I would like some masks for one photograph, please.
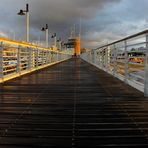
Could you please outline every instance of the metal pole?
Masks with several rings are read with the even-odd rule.
[[[56,53],[57,55],[57,60],[55,61],[59,61],[59,55],[60,54]]]
[[[47,51],[47,64],[51,63],[50,62],[50,51]]]
[[[74,24],[74,39],[76,36],[76,24]]]
[[[48,34],[48,24],[46,24],[46,31],[45,29],[46,35],[46,48],[50,47],[49,46],[48,37],[49,39]]]
[[[59,49],[61,52],[61,41],[59,41]]]
[[[111,49],[109,45],[108,48],[108,73],[111,69],[110,70],[111,67]]]
[[[20,54],[21,46],[18,47],[17,58],[17,73],[20,73],[21,69],[21,63]]]
[[[38,67],[39,59],[39,49],[36,49],[36,58],[35,56],[36,62],[36,67]]]
[[[105,56],[105,69],[108,73],[108,46],[106,47]]]
[[[50,50],[50,63],[52,63],[52,52]]]
[[[125,70],[125,75],[124,82],[127,83],[128,77],[128,57],[127,46],[127,42],[126,39],[124,43],[125,49],[125,67],[124,72]]]
[[[89,61],[91,64],[91,50],[89,53]]]
[[[28,69],[31,70],[32,68],[32,63],[33,51],[31,48],[28,48],[29,54],[29,58],[28,63],[29,61],[28,65]]]
[[[104,58],[103,51],[103,47],[101,50],[101,69],[105,68],[104,67]]]
[[[101,67],[101,59],[99,58],[101,58],[100,54],[100,50],[99,48],[98,55],[98,66]]]
[[[113,60],[114,58],[113,63],[113,75],[116,76],[117,65],[116,56],[117,56],[116,53],[116,45],[114,43],[114,50],[113,48],[114,51],[113,56],[114,54]]]
[[[44,65],[44,50],[42,50],[42,65]]]
[[[96,55],[97,51],[95,49],[94,54],[94,64],[96,64]]]
[[[56,41],[57,39],[55,35],[54,40],[54,45],[56,48]]]
[[[3,43],[1,41],[0,46],[0,79],[3,79]]]
[[[146,51],[145,64],[145,73],[144,86],[144,96],[147,97],[148,97],[148,34],[146,34]]]
[[[29,19],[29,6],[30,5],[26,4],[26,42],[29,42],[29,22],[30,24]]]

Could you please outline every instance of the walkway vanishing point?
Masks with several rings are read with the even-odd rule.
[[[148,99],[143,97],[143,93],[140,92],[108,74],[79,59],[71,59],[61,63],[27,75],[11,80],[0,85],[0,148],[65,148],[114,148],[126,147],[133,148],[148,148]]]

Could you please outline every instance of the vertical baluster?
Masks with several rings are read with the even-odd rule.
[[[145,72],[144,85],[144,94],[147,98],[148,96],[148,34],[146,34],[146,51],[145,55],[146,53],[145,62]]]
[[[3,42],[1,42],[0,45],[0,79],[3,79]]]
[[[21,71],[21,61],[20,54],[21,46],[18,46],[17,59],[17,63],[16,67],[17,69],[17,73],[20,73]]]
[[[114,55],[113,60],[114,58],[113,63],[113,68],[114,66],[113,71],[113,75],[116,76],[117,68],[117,52],[116,45],[114,43],[114,47],[113,52],[114,50],[113,57]]]
[[[128,58],[127,45],[127,41],[125,39],[124,43],[125,49],[125,68],[124,66],[125,70],[125,74],[124,81],[126,84],[128,80]]]

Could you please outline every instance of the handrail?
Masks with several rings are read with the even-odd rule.
[[[137,33],[133,35],[131,35],[122,39],[118,40],[108,44],[101,46],[94,50],[96,50],[100,48],[104,48],[104,47],[112,45],[120,42],[134,38],[141,35],[148,34],[148,30],[144,30],[144,31]]]
[[[117,78],[118,78],[128,84],[143,92],[146,97],[148,97],[148,30],[144,30],[144,31],[134,34],[124,38],[102,46],[82,54],[81,58],[88,62],[112,75]],[[117,43],[122,43],[122,45],[117,46],[116,47]],[[129,42],[132,41],[132,43]]]
[[[63,52],[53,49],[50,47],[51,48],[46,48],[45,46],[45,48],[38,45],[34,45],[26,42],[21,42],[9,39],[4,38],[0,38],[0,42],[4,42],[10,44],[17,45],[15,46],[29,47],[34,49],[37,48],[43,50],[47,50],[57,53],[65,54],[70,55],[70,54]]]
[[[57,49],[47,48],[42,47],[28,43],[24,42],[20,42],[4,38],[0,38],[0,83],[2,83],[13,78],[15,78],[28,73],[38,70],[57,63],[64,61],[70,58],[71,58],[71,54],[69,54],[65,52],[58,51]]]

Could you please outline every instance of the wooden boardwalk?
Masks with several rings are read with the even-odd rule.
[[[78,59],[72,59],[67,61],[34,73],[10,81],[0,85],[0,148],[69,148],[126,148],[124,147],[133,148],[148,148],[148,99],[143,97],[143,94],[134,89],[104,72]]]

